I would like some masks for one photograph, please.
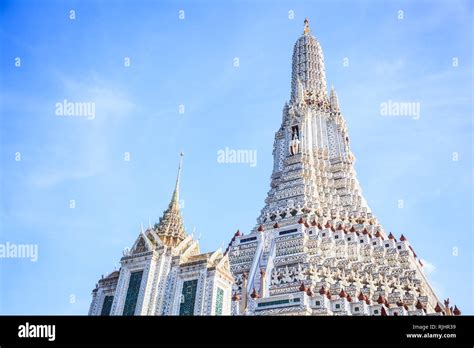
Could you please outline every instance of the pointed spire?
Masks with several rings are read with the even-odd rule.
[[[453,314],[457,316],[462,314],[461,313],[461,312],[459,308],[455,305],[454,309]]]
[[[182,169],[183,158],[184,154],[182,151],[180,154],[180,160],[178,170],[175,187],[172,198],[171,204],[172,204],[178,208],[179,208],[179,191],[180,177]]]
[[[179,187],[181,171],[182,171],[183,154],[181,151],[180,159],[174,192],[173,193],[171,201],[168,207],[164,212],[158,224],[156,225],[157,233],[165,244],[172,246],[176,246],[180,242],[186,238],[186,234],[179,206]]]

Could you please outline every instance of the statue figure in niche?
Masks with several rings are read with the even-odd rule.
[[[290,154],[293,155],[297,154],[300,150],[299,145],[300,144],[299,137],[299,131],[298,126],[293,126],[292,129],[292,139],[290,142]]]

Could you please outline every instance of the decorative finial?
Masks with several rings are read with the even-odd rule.
[[[310,32],[309,24],[309,20],[306,18],[305,17],[304,24],[304,35],[308,35]]]
[[[181,151],[180,154],[180,159],[179,168],[179,172],[181,171],[183,160],[184,154],[185,153]]]
[[[180,154],[180,159],[177,176],[176,181],[175,189],[173,195],[171,204],[175,206],[177,208],[179,208],[179,187],[180,177],[182,169],[183,159],[184,154],[182,151]]]

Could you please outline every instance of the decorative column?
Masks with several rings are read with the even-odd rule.
[[[248,296],[247,291],[247,280],[248,276],[247,273],[243,273],[242,278],[242,296],[240,302],[240,313],[244,313],[246,309],[247,305],[247,300]]]
[[[255,288],[254,288],[252,293],[251,293],[250,297],[246,311],[246,315],[254,315],[255,310],[257,306],[257,304],[256,302],[259,297],[258,293]]]
[[[241,298],[236,292],[232,297],[231,310],[231,315],[241,315],[239,303]]]
[[[265,269],[262,268],[260,272],[260,296],[261,298],[265,297],[266,281],[266,273]]]

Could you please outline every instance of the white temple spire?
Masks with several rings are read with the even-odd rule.
[[[317,39],[310,34],[309,22],[306,18],[304,24],[304,33],[295,43],[293,51],[292,66],[292,80],[291,101],[295,102],[299,102],[297,97],[298,89],[298,78],[303,85],[304,91],[309,93],[318,101],[327,101],[327,90],[323,52]]]

